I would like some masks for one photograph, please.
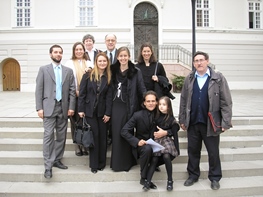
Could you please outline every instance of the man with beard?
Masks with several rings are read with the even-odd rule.
[[[75,103],[75,99],[76,95],[74,77],[73,70],[69,68],[64,66],[60,64],[63,54],[63,50],[61,46],[57,45],[52,45],[49,51],[52,61],[53,62],[45,66],[40,67],[36,80],[36,89],[35,94],[36,104],[36,108],[38,115],[43,121],[44,131],[43,144],[43,148],[44,164],[45,168],[44,177],[48,179],[52,178],[52,167],[56,167],[62,169],[67,169],[68,167],[63,164],[61,160],[63,156],[65,147],[66,137],[68,122],[68,116],[74,115]]]

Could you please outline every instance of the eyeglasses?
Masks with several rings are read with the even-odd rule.
[[[195,60],[192,62],[197,63],[202,63],[207,60],[203,59],[198,59],[200,60]]]
[[[117,40],[111,39],[107,39],[106,42],[115,42]]]

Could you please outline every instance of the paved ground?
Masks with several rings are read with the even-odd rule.
[[[0,118],[13,117],[19,118],[23,117],[28,118],[34,118],[38,116],[35,110],[35,96],[33,92],[24,92],[6,91],[2,91],[0,94]],[[263,90],[232,90],[231,93],[233,101],[233,117],[263,117]],[[173,103],[174,115],[177,116],[179,111],[180,93],[176,93],[173,95],[177,98],[172,101]]]

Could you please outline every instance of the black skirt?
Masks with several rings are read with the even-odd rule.
[[[125,103],[118,98],[117,98],[113,101],[112,112],[111,120],[112,128],[112,146],[111,159],[111,163],[110,167],[111,167],[113,171],[128,171],[130,170],[132,166],[136,165],[137,163],[132,153],[132,148],[130,144],[121,136],[121,130],[127,121],[127,108],[126,103]]]

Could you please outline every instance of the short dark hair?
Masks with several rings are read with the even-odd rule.
[[[157,93],[154,91],[150,90],[146,92],[143,94],[143,97],[141,106],[144,110],[145,108],[144,103],[146,99],[147,96],[150,95],[154,95],[156,99],[157,103],[159,99]]]
[[[194,55],[193,58],[193,62],[194,60],[194,58],[198,55],[203,55],[205,58],[205,60],[209,60],[209,55],[206,53],[201,51],[197,51]]]
[[[93,41],[94,44],[95,42],[94,36],[90,35],[92,34],[87,34],[83,37],[82,41],[84,44],[85,40],[90,39]]]
[[[52,46],[51,46],[49,50],[50,55],[53,51],[53,48],[61,48],[63,54],[63,50],[61,46],[56,44]]]

